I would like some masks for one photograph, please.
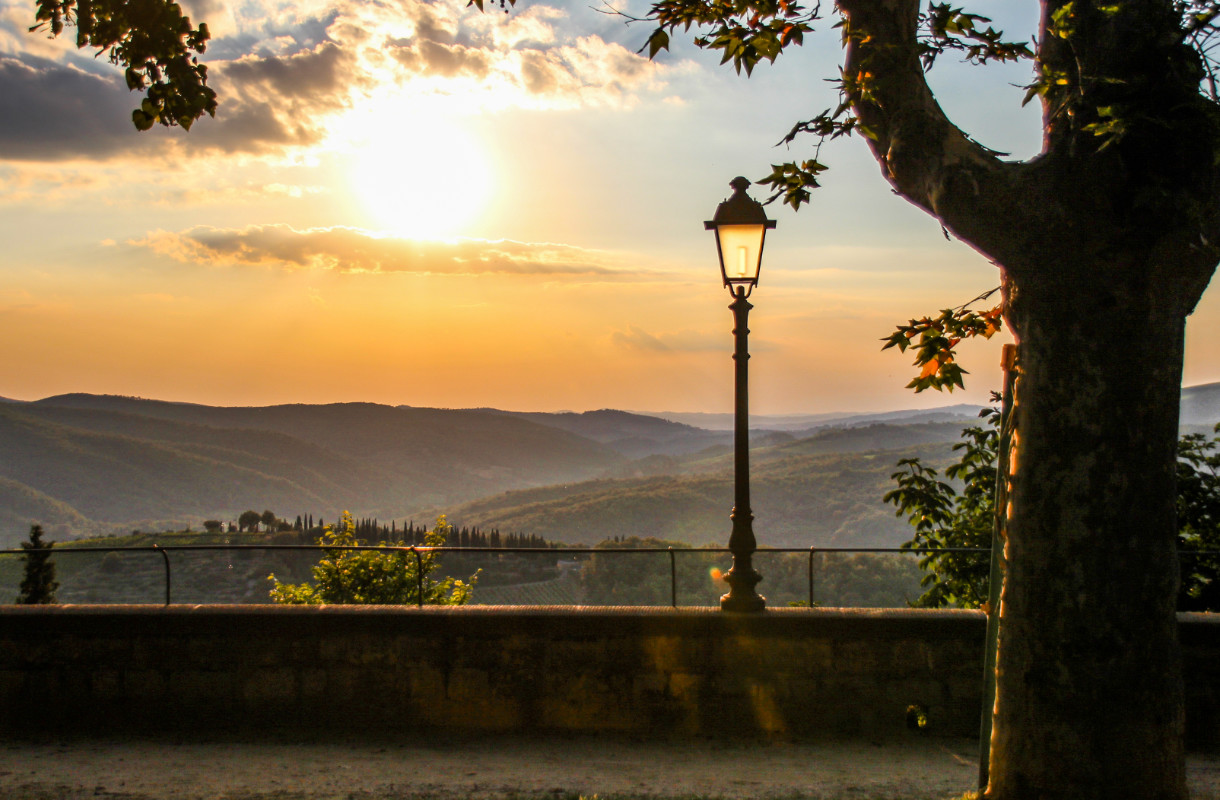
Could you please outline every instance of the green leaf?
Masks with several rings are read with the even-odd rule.
[[[662,50],[668,50],[669,46],[669,35],[663,28],[657,28],[648,39],[647,45],[649,52],[649,60],[654,59],[657,54]]]

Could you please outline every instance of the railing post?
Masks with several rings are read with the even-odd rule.
[[[814,559],[818,549],[816,546],[811,546],[809,550],[808,569],[808,605],[811,610],[814,606]]]
[[[422,566],[422,559],[418,551],[415,546],[411,546],[410,551],[415,557],[417,565],[417,606],[422,608],[424,604],[424,578]]]
[[[167,550],[154,543],[153,548],[159,552],[163,557],[165,569],[165,605],[168,606],[171,604],[171,567],[169,557]]]
[[[671,607],[677,608],[675,553],[673,546],[667,546],[670,564],[671,590]]]

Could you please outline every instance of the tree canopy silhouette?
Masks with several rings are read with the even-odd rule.
[[[194,28],[178,4],[169,0],[38,0],[35,24],[30,31],[45,31],[55,38],[67,27],[75,27],[77,48],[91,47],[107,55],[112,63],[123,68],[127,89],[144,92],[144,98],[132,114],[133,125],[139,130],[148,130],[155,124],[188,128],[205,113],[213,117],[217,106],[216,92],[206,85],[207,67],[198,62],[198,55],[203,54],[210,36],[206,23]]]

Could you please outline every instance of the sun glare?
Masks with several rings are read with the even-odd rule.
[[[352,190],[372,223],[385,232],[414,239],[445,239],[464,233],[488,205],[494,186],[494,173],[478,139],[455,121],[436,114],[383,115],[369,114],[371,133],[357,140],[348,178]]]

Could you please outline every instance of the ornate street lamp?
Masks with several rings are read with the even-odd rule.
[[[721,597],[721,610],[736,612],[759,612],[765,608],[765,599],[754,590],[762,576],[752,568],[752,556],[757,548],[752,526],[753,517],[750,504],[748,437],[748,313],[753,306],[746,300],[758,282],[766,230],[776,227],[776,222],[767,218],[762,205],[745,194],[751,182],[743,177],[736,177],[730,184],[734,191],[730,198],[719,204],[713,219],[705,223],[705,228],[715,232],[720,266],[724,283],[734,300],[729,307],[734,313],[735,353],[735,434],[734,438],[735,500],[731,517],[733,524],[729,542],[734,564],[724,577],[731,590]]]

